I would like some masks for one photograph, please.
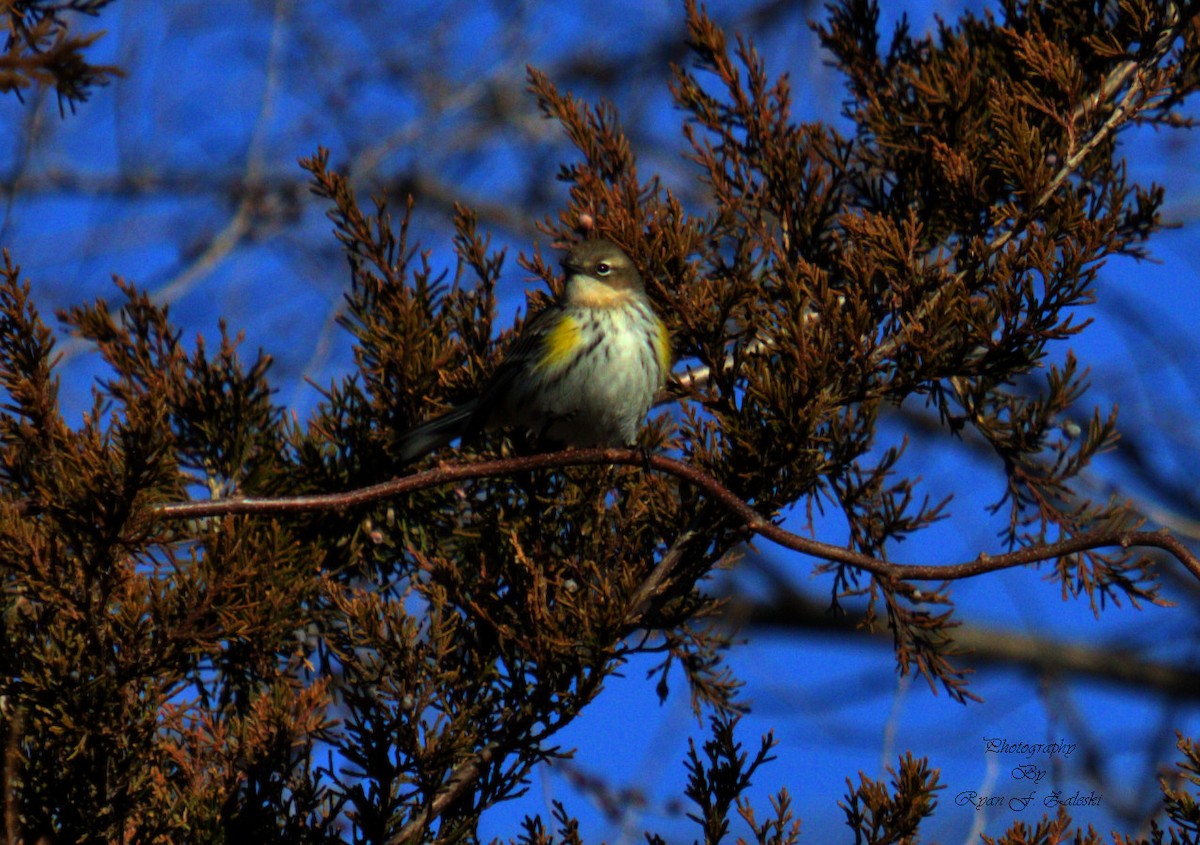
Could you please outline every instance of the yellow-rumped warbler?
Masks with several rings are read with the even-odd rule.
[[[524,427],[539,437],[571,446],[609,446],[633,444],[643,421],[670,368],[671,352],[667,330],[650,304],[637,268],[621,249],[607,240],[592,240],[574,246],[562,261],[567,276],[563,298],[531,318],[476,398],[401,435],[398,446],[400,462],[407,463],[460,437],[470,438],[485,428]]]

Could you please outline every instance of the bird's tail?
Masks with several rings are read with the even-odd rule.
[[[475,402],[468,402],[409,430],[400,435],[397,446],[399,462],[405,465],[420,458],[432,451],[448,444],[456,438],[466,435],[475,410]]]

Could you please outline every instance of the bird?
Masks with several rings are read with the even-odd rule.
[[[562,297],[531,318],[474,398],[400,435],[396,449],[401,464],[409,463],[460,438],[468,441],[483,430],[523,428],[540,440],[572,447],[633,445],[650,406],[670,371],[672,354],[668,331],[646,294],[642,278],[630,257],[612,241],[596,239],[575,244],[561,260],[566,276]]]

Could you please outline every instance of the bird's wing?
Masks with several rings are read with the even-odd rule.
[[[520,333],[511,343],[498,367],[480,391],[480,398],[466,429],[474,435],[485,427],[497,399],[506,395],[513,388],[514,382],[524,370],[530,360],[536,359],[543,346],[545,336],[563,310],[559,304],[551,304],[526,322]]]

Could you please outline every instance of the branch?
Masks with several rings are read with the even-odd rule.
[[[263,514],[337,511],[459,481],[573,466],[616,465],[641,466],[664,472],[696,486],[744,522],[746,529],[789,549],[832,562],[847,564],[891,580],[934,581],[956,580],[1105,547],[1155,547],[1171,553],[1200,581],[1200,559],[1182,542],[1165,531],[1101,530],[1086,532],[1067,539],[994,556],[982,553],[970,561],[946,565],[898,564],[792,533],[769,521],[713,477],[684,462],[659,455],[647,455],[636,449],[594,449],[562,451],[439,467],[367,487],[339,493],[268,499],[248,498],[169,503],[151,509],[164,519],[187,519],[236,514]]]
[[[444,786],[427,806],[419,811],[402,829],[387,840],[388,845],[406,845],[406,843],[420,841],[426,836],[428,825],[438,818],[473,785],[488,764],[495,758],[500,748],[499,743],[493,742],[482,748],[456,766],[451,772]]]
[[[264,74],[265,86],[253,131],[248,145],[244,173],[233,183],[232,192],[241,196],[233,214],[218,233],[211,239],[200,253],[193,258],[172,278],[162,284],[153,296],[158,304],[170,304],[183,298],[251,235],[264,216],[263,208],[267,193],[262,187],[266,181],[263,176],[266,138],[274,113],[285,50],[285,35],[290,7],[282,0],[276,0],[269,47]],[[79,337],[72,337],[59,347],[62,360],[70,360],[90,345]],[[137,190],[144,189],[145,176],[116,179],[115,186],[128,185]]]
[[[626,619],[626,624],[630,630],[636,629],[642,621],[646,613],[669,582],[680,562],[687,547],[698,534],[699,526],[694,522],[682,531],[662,557],[658,564],[632,597]]]
[[[965,623],[947,633],[948,646],[970,654],[973,665],[988,663],[1019,668],[1043,676],[1057,677],[1071,675],[1189,700],[1200,700],[1200,668],[1154,660],[1136,649],[1121,647],[1105,642],[1083,642],[1021,634],[1011,631]],[[821,602],[794,588],[781,574],[768,569],[758,568],[756,572],[770,579],[769,599],[761,600],[731,595],[725,618],[731,626],[743,631],[754,628],[790,631],[809,631],[871,637],[882,643],[892,644],[893,636],[888,630],[865,630],[853,616],[830,613],[828,602]]]

